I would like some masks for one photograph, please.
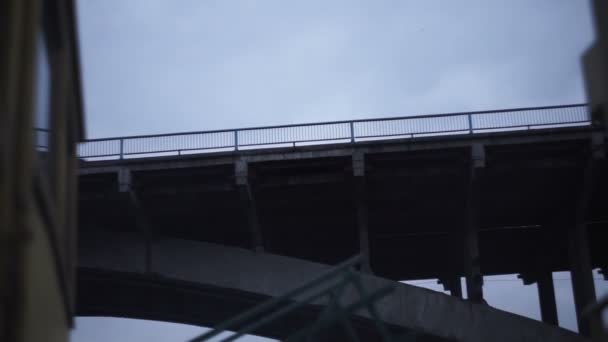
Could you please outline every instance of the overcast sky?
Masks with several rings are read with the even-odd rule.
[[[589,0],[367,0],[316,0],[296,1],[274,0],[77,0],[78,10],[87,132],[89,138],[256,126],[291,123],[576,103],[585,102],[579,57],[593,40]],[[78,319],[73,342],[116,341],[181,341],[200,330],[195,327],[115,319]],[[501,280],[485,282],[489,304],[533,317],[539,317],[535,286],[524,287],[511,276]],[[556,280],[561,323],[571,329],[575,325],[569,280]],[[599,292],[606,293],[605,282],[598,281]],[[434,287],[433,282],[426,281],[419,285]]]
[[[124,135],[213,129],[317,121],[573,103],[584,101],[579,56],[594,39],[588,0],[385,0],[381,1],[333,0],[233,0],[78,0],[78,6],[84,79],[87,130],[90,138]]]

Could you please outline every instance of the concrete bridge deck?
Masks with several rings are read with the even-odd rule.
[[[425,136],[403,139],[218,152],[201,154],[82,162],[80,173],[80,226],[82,241],[99,232],[138,235],[144,242],[143,264],[151,271],[153,243],[170,239],[212,243],[332,265],[360,252],[366,260],[364,271],[385,279],[398,280],[437,278],[458,298],[462,291],[456,278],[467,276],[467,291],[472,302],[483,299],[483,275],[519,273],[526,283],[538,282],[544,322],[557,324],[550,272],[573,270],[577,313],[594,298],[590,268],[607,268],[608,254],[604,247],[608,241],[607,179],[603,132],[590,126],[443,136]],[[81,243],[82,252],[93,247]]]
[[[462,262],[452,265],[449,261],[462,254],[459,240],[453,237],[464,230],[468,183],[473,146],[483,146],[485,151],[480,187],[479,230],[483,274],[525,273],[536,269],[536,261],[546,259],[548,270],[561,271],[570,269],[566,253],[567,236],[563,230],[566,220],[572,221],[587,159],[591,151],[592,130],[587,129],[542,131],[535,134],[507,133],[467,138],[439,138],[359,144],[355,146],[331,145],[274,150],[243,151],[189,156],[91,162],[84,162],[80,170],[81,226],[83,230],[97,226],[119,231],[137,231],[136,217],[124,192],[119,192],[119,174],[123,173],[136,193],[155,234],[212,242],[248,248],[262,247],[268,252],[332,264],[359,252],[361,248],[357,210],[357,179],[353,156],[364,156],[362,170],[366,184],[365,200],[368,207],[368,238],[370,261],[373,271],[380,276],[401,280],[441,277],[452,272],[463,274]],[[603,199],[608,188],[602,176],[590,197],[590,209],[585,221],[593,237],[590,241],[594,267],[605,267],[608,257],[601,246],[607,242],[604,232],[608,219]],[[251,222],[250,201],[255,201],[255,222]],[[606,162],[600,161],[597,174],[605,174]]]

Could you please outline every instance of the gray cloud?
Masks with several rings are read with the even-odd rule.
[[[91,137],[212,129],[299,122],[569,103],[584,101],[579,56],[593,39],[588,1],[548,0],[531,2],[526,0],[504,1],[344,1],[179,1],[142,0],[122,1],[82,1],[78,2],[88,130]]]

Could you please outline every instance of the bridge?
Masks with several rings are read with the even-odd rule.
[[[384,319],[393,329],[418,330],[431,339],[473,341],[580,340],[577,336],[555,327],[557,318],[551,271],[572,271],[576,309],[578,314],[595,299],[591,269],[607,267],[608,211],[604,131],[589,119],[585,105],[546,107],[251,128],[89,140],[80,145],[80,236],[78,313],[82,315],[110,315],[157,319],[210,326],[264,299],[276,296],[328,267],[359,253],[365,261],[360,271],[367,274],[369,286],[396,280],[439,278],[452,297],[403,284],[381,307]],[[483,303],[483,275],[520,274],[525,284],[538,283],[543,324],[491,308]],[[318,310],[314,304],[294,318],[259,334],[274,337],[285,336],[287,328]],[[466,277],[468,300],[462,300],[460,277]],[[594,324],[583,321],[579,330],[588,336]],[[366,316],[359,316],[360,325],[365,331]]]

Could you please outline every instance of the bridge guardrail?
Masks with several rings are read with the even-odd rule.
[[[397,138],[412,138],[424,136],[464,134],[523,129],[524,130],[592,124],[585,104],[570,105],[442,114],[314,123],[220,130],[93,139],[87,140],[78,146],[78,157],[89,159],[116,158],[130,158],[171,154],[175,155],[213,151],[295,146],[329,143],[353,143],[364,141]]]

